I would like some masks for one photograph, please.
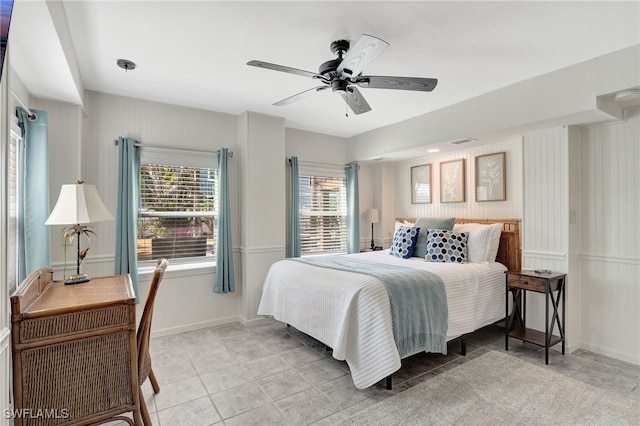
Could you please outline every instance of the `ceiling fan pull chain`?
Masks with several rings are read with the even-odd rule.
[[[345,116],[348,118],[349,117],[348,112],[348,106],[345,100]]]

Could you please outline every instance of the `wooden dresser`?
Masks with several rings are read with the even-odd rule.
[[[14,420],[16,426],[27,425],[87,424],[107,419],[131,411],[136,424],[141,424],[137,374],[135,297],[129,275],[97,277],[88,282],[74,285],[66,285],[61,281],[52,281],[53,270],[46,268],[33,273],[19,286],[11,297],[12,344],[14,384]]]

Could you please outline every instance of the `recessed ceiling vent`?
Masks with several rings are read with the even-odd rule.
[[[467,143],[477,141],[477,139],[471,138],[465,138],[458,140],[449,142],[449,144],[454,145],[466,144]]]

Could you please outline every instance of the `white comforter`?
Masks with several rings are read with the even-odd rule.
[[[371,276],[318,267],[291,260],[281,260],[272,265],[265,281],[258,314],[272,316],[317,339],[333,349],[333,357],[348,362],[355,387],[362,389],[371,386],[400,368],[401,362],[393,337],[389,299],[381,281]],[[461,264],[425,262],[422,258],[401,259],[393,256],[387,250],[348,255],[367,260],[401,266],[427,270],[440,276],[445,285],[449,311],[447,341],[504,318],[505,312],[504,275],[505,267],[499,263],[471,263]]]

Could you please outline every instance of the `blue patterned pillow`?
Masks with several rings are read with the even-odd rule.
[[[460,263],[467,262],[468,258],[467,249],[467,244],[468,232],[454,233],[453,231],[438,229],[429,229],[427,232],[428,241],[427,246],[427,253],[425,257],[425,261],[436,262],[441,262]]]
[[[408,259],[413,253],[419,232],[420,228],[401,226],[395,232],[392,244],[390,250],[391,255],[405,259]]]

